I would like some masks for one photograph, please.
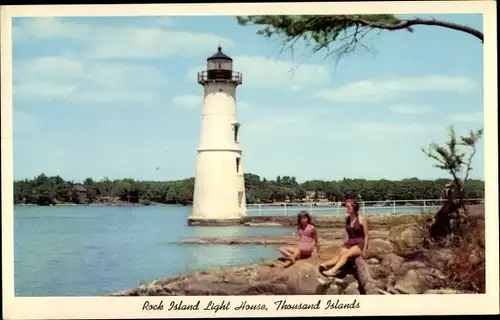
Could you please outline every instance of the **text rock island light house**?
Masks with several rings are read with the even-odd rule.
[[[246,213],[246,200],[242,160],[242,152],[239,141],[239,133],[240,125],[237,120],[236,95],[236,87],[242,83],[242,77],[241,73],[233,71],[233,62],[231,58],[224,54],[220,45],[217,52],[207,59],[207,70],[198,73],[198,83],[204,87],[204,100],[202,114],[200,140],[197,155],[192,214],[187,223],[191,225],[210,223],[229,223],[239,221]]]

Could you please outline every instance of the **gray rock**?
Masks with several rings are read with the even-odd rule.
[[[325,293],[327,295],[339,295],[341,292],[341,288],[336,284],[331,284],[328,288]]]
[[[399,225],[390,229],[389,240],[393,243],[399,248],[408,249],[412,249],[421,247],[423,243],[423,237],[424,233],[422,229],[418,225],[414,223],[408,223],[410,224]]]
[[[420,261],[408,261],[410,262],[406,262],[402,263],[402,264],[398,271],[403,274],[412,269],[418,269],[427,268],[426,264]]]
[[[380,279],[375,279],[374,281],[377,288],[381,289],[385,289],[386,287],[386,282],[384,280]]]
[[[398,291],[405,294],[420,294],[426,291],[425,285],[425,281],[422,276],[418,274],[416,270],[410,269],[405,273],[403,277],[397,279],[394,288]]]
[[[377,279],[378,278],[384,278],[390,275],[392,272],[389,268],[380,264],[376,264],[374,265],[370,265],[370,272],[373,278]]]
[[[378,258],[386,254],[391,253],[394,251],[394,246],[390,241],[382,239],[376,239],[371,239],[369,242],[367,251],[365,254],[365,258]]]
[[[359,286],[358,282],[352,282],[343,290],[343,294],[346,295],[360,295]]]
[[[388,253],[390,254],[386,254],[381,257],[382,259],[381,265],[387,268],[393,272],[398,272],[400,268],[404,261],[405,260],[401,257],[393,253]]]
[[[454,289],[451,289],[443,288],[441,289],[433,289],[427,290],[426,289],[425,294],[459,294],[460,292]]]

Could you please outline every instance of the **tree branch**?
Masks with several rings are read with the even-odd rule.
[[[396,23],[383,23],[353,18],[348,16],[344,16],[349,20],[350,20],[354,23],[372,28],[382,29],[391,31],[398,30],[407,29],[412,32],[411,26],[419,25],[438,26],[463,32],[470,34],[476,37],[484,43],[484,37],[483,33],[473,28],[467,26],[449,22],[432,19],[433,20],[426,20],[418,18],[413,19],[409,20],[401,20]]]
[[[472,146],[473,150],[472,153],[470,155],[468,160],[466,172],[463,181],[463,189],[465,189],[465,184],[468,179],[470,171],[472,167],[471,168],[472,159],[474,156],[476,152],[476,148],[474,145]],[[463,193],[466,190],[462,190]]]

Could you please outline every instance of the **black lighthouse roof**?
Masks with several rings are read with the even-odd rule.
[[[218,49],[218,51],[213,55],[206,60],[227,60],[232,61],[232,58],[231,58],[222,52],[222,48],[219,44]]]

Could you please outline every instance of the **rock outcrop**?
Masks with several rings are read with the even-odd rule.
[[[172,295],[176,296],[195,295],[260,295],[264,294],[271,295],[313,295],[325,293],[329,289],[316,280],[321,276],[314,265],[306,263],[298,263],[288,268],[282,268],[280,261],[271,261],[266,263],[251,265],[244,267],[221,268],[188,274],[180,277],[171,277],[154,281],[148,285],[112,294],[114,296]]]
[[[317,267],[320,261],[317,256],[304,260],[300,260],[288,268],[283,268],[283,262],[277,260],[241,267],[220,268],[191,273],[183,276],[165,278],[131,289],[111,294],[111,296],[154,296],[163,295],[167,296],[204,295],[297,295],[344,294],[348,295],[359,294],[420,294],[435,289],[432,285],[433,279],[437,277],[438,272],[419,261],[408,261],[391,251],[392,245],[391,241],[380,239],[374,239],[365,258],[359,258],[353,263],[347,264],[346,269],[338,278],[331,279],[325,277],[320,274]]]

